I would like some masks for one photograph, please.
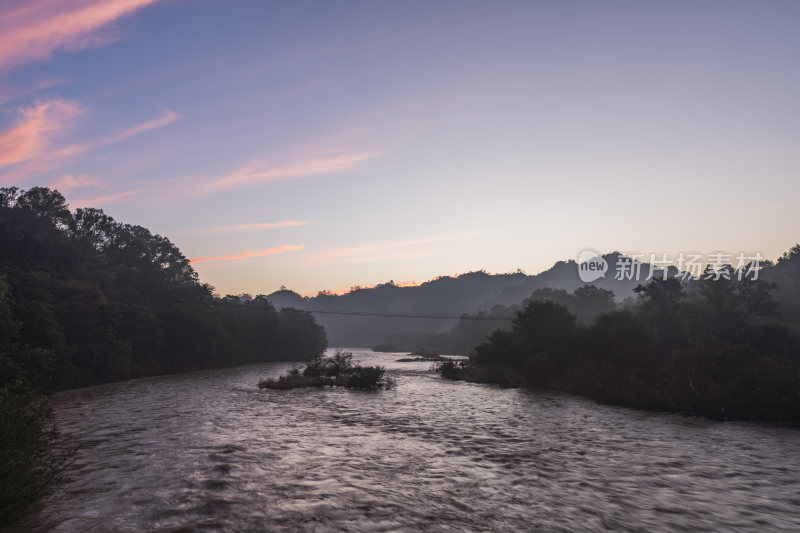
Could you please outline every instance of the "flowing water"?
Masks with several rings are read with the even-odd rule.
[[[33,529],[72,532],[109,531],[627,531],[800,531],[800,430],[752,423],[724,423],[611,407],[565,395],[444,381],[427,371],[430,363],[396,363],[399,355],[353,350],[363,362],[384,364],[397,381],[397,389],[370,393],[338,389],[258,390],[258,378],[285,372],[290,364],[263,364],[122,382],[57,394],[55,405],[64,440],[79,449],[69,469],[70,482],[46,500],[31,524]]]

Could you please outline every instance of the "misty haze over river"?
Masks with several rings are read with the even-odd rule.
[[[752,423],[726,423],[611,407],[567,395],[447,381],[428,371],[429,362],[396,363],[401,355],[352,350],[366,364],[384,364],[398,385],[394,390],[369,393],[340,389],[258,390],[258,379],[284,373],[292,364],[270,363],[127,381],[58,393],[53,400],[64,441],[79,449],[69,471],[71,482],[47,498],[27,526],[64,532],[157,530],[162,531],[573,531],[577,530],[684,531],[723,530],[800,531],[800,432],[790,428]]]

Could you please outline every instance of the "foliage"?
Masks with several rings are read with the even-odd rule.
[[[453,380],[461,380],[465,379],[465,372],[466,364],[464,361],[448,360],[438,362],[431,365],[431,370],[440,374],[443,378]]]
[[[353,353],[340,350],[336,350],[334,354],[330,357],[317,357],[308,362],[302,374],[307,377],[336,377],[348,374],[354,369]]]
[[[395,380],[385,375],[385,368],[381,366],[363,366],[354,362],[352,353],[338,350],[330,357],[317,357],[308,362],[302,372],[294,367],[288,374],[273,378],[266,378],[259,381],[258,387],[264,389],[283,390],[295,388],[334,386],[372,391],[382,389],[391,389],[395,387]]]
[[[62,389],[156,374],[265,361],[309,359],[323,352],[327,343],[324,331],[308,313],[288,308],[277,312],[264,295],[247,300],[237,297],[215,297],[210,286],[201,284],[188,259],[167,239],[138,226],[119,223],[100,210],[88,208],[71,213],[60,193],[40,187],[24,191],[14,188],[0,189],[0,272],[11,321],[18,324],[18,342],[27,349],[14,352],[14,365],[50,366],[50,372],[39,374],[49,388]]]
[[[555,388],[590,396],[601,401],[642,408],[662,410],[727,419],[743,419],[800,422],[800,341],[796,332],[775,320],[776,307],[771,297],[776,286],[765,281],[739,280],[733,277],[716,280],[703,278],[688,287],[676,279],[654,280],[635,289],[641,300],[635,307],[602,313],[590,324],[581,324],[564,304],[533,299],[517,314],[510,331],[498,330],[476,349],[468,364],[442,363],[433,368],[445,378]]]
[[[2,379],[0,386],[0,477],[0,527],[11,524],[24,515],[27,510],[61,478],[62,466],[68,455],[54,453],[51,445],[58,436],[53,423],[53,416],[41,391],[48,381],[51,368],[51,352],[40,349],[33,349],[21,343],[19,335],[22,323],[14,319],[8,296],[10,286],[0,277],[0,375]]]
[[[0,395],[0,472],[0,527],[13,524],[27,512],[37,500],[53,488],[62,477],[64,463],[69,455],[52,452],[52,447],[58,435],[53,422],[53,416],[43,397],[30,391],[14,390],[9,387],[1,387]]]
[[[288,374],[279,376],[276,378],[266,378],[259,381],[258,387],[263,389],[286,390],[295,388],[318,387],[333,386],[334,380],[325,376],[307,376],[300,373],[297,369],[293,369]]]
[[[780,290],[776,293],[775,298],[780,316],[788,326],[798,328],[800,324],[800,244],[796,244],[777,261],[775,265],[769,265],[761,274],[764,280],[777,284]]]
[[[309,359],[323,352],[327,344],[325,333],[309,313],[288,309],[277,312],[263,295],[247,301],[234,297],[216,298],[210,286],[201,284],[188,259],[168,240],[141,227],[117,222],[100,210],[88,208],[70,212],[61,193],[41,187],[24,190],[0,187],[0,391],[0,515],[5,524],[17,519],[58,479],[64,458],[51,451],[56,436],[45,396],[50,391],[156,374],[272,360]]]
[[[391,389],[396,386],[395,379],[385,376],[385,368],[382,366],[368,366],[354,365],[347,373],[338,375],[335,379],[335,385],[350,388],[372,391],[382,389]]]

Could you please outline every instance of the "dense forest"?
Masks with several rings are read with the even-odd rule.
[[[725,419],[745,419],[800,422],[800,335],[795,308],[800,288],[800,246],[796,246],[774,265],[767,265],[760,280],[740,279],[730,268],[728,276],[704,276],[692,282],[681,282],[678,278],[656,279],[636,288],[637,303],[599,314],[591,321],[579,320],[574,311],[557,299],[530,299],[515,317],[509,329],[494,331],[486,342],[478,346],[467,363],[447,362],[437,365],[440,372],[447,378],[557,389],[590,396],[601,401],[647,409],[671,411]]]
[[[212,287],[201,283],[187,258],[166,238],[152,234],[144,227],[120,223],[97,209],[78,209],[71,213],[61,193],[45,188],[1,188],[0,193],[0,410],[3,414],[0,438],[0,510],[5,519],[25,509],[23,503],[41,492],[57,471],[46,450],[54,435],[40,395],[50,391],[158,374],[276,360],[308,360],[322,353],[327,345],[325,332],[309,313],[288,308],[277,311],[263,295],[250,299],[214,296]]]

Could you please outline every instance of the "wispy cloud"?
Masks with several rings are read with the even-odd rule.
[[[59,50],[78,51],[86,48],[100,46],[115,41],[116,37],[107,31],[113,22],[142,8],[158,0],[34,0],[24,3],[19,3],[17,7],[0,10],[0,70],[4,70],[25,64],[50,58]]]
[[[57,78],[56,79],[46,78],[33,83],[29,86],[9,85],[0,79],[0,104],[19,99],[37,92],[46,89],[69,83],[69,80]]]
[[[230,261],[260,257],[284,253],[299,250],[305,247],[302,245],[283,245],[277,247],[256,252],[245,251],[239,254],[224,256],[202,257],[196,257],[189,260],[192,264],[196,263],[207,262]]]
[[[54,140],[62,133],[73,126],[77,118],[85,112],[84,108],[74,102],[57,99],[37,103],[31,107],[19,109],[19,117],[15,125],[10,129],[0,133],[0,167],[16,164],[45,156],[49,151]]]
[[[2,178],[2,183],[19,182],[42,173],[52,171],[62,166],[64,160],[122,141],[141,133],[168,125],[180,117],[176,112],[166,109],[158,116],[145,122],[121,129],[87,141],[65,145],[57,141],[75,128],[79,118],[87,111],[75,102],[58,99],[51,99],[19,110],[19,117],[15,125],[8,130],[0,132],[0,168],[16,165],[13,171],[4,171]]]
[[[434,245],[448,241],[467,239],[486,233],[487,232],[468,232],[442,233],[416,239],[355,246],[337,248],[315,253],[310,256],[310,262],[305,266],[314,266],[332,264],[347,264],[381,262],[414,259],[436,255],[438,251]]]
[[[48,186],[63,193],[77,188],[94,187],[104,187],[105,183],[97,179],[84,174],[75,175],[69,174],[65,174]]]
[[[305,221],[291,220],[282,221],[259,223],[230,225],[202,228],[188,231],[192,233],[222,233],[243,232],[268,229],[275,229],[308,225],[309,223]]]
[[[179,118],[179,114],[168,109],[164,109],[161,115],[148,121],[110,133],[101,137],[82,143],[78,143],[63,147],[52,154],[52,158],[58,158],[72,156],[98,149],[127,139],[143,132],[167,126]]]
[[[118,193],[94,197],[93,198],[71,201],[70,204],[77,207],[94,207],[103,206],[116,203],[128,197],[140,194],[147,189],[135,189]]]
[[[209,193],[234,187],[243,186],[275,181],[342,172],[354,169],[360,164],[379,155],[374,152],[324,152],[322,153],[310,153],[299,157],[293,158],[290,162],[273,166],[261,163],[242,168],[222,178],[211,181],[204,186],[203,192]]]
[[[157,129],[168,125],[180,118],[179,114],[171,110],[164,108],[161,115],[146,122],[135,125],[112,134],[107,142],[103,142],[102,146],[118,142],[146,131]]]

